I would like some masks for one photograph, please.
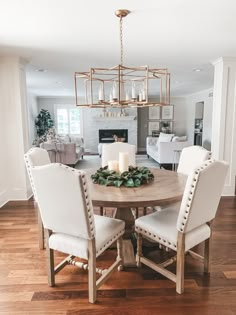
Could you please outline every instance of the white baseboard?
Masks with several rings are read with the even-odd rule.
[[[2,191],[0,193],[0,208],[4,206],[9,200],[8,198],[8,194],[6,190]]]

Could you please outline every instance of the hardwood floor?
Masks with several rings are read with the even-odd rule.
[[[37,227],[37,215],[33,201],[26,201],[10,202],[0,209],[0,314],[63,314],[126,315],[133,314],[138,315],[159,314],[164,315],[173,314],[177,315],[198,314],[231,315],[236,313],[236,198],[230,197],[224,197],[221,201],[217,217],[213,226],[213,238],[211,264],[211,276],[203,275],[203,265],[189,256],[186,257],[185,286],[185,293],[179,296],[175,291],[175,284],[146,267],[139,269],[131,268],[121,272],[116,271],[113,275],[101,288],[98,293],[98,302],[93,305],[88,303],[87,272],[69,265],[56,276],[56,287],[52,288],[48,287],[47,283],[45,251],[38,248]],[[161,259],[170,254],[152,247],[146,247],[145,250],[151,259]],[[111,249],[101,256],[98,262],[98,266],[104,266],[109,265],[111,260],[115,258],[115,251]],[[56,254],[56,261],[63,256]]]

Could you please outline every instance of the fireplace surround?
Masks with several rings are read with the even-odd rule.
[[[110,143],[114,142],[118,137],[118,141],[127,142],[128,142],[128,129],[99,129],[99,143]]]

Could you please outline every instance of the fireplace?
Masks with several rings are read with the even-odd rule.
[[[128,129],[99,129],[99,143],[111,143],[115,141],[129,142],[128,141]]]

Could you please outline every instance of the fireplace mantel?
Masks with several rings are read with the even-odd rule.
[[[131,120],[135,120],[136,118],[136,116],[132,116],[131,115],[127,116],[113,117],[99,117],[95,116],[92,118],[96,121],[115,121],[126,120],[124,121]]]

